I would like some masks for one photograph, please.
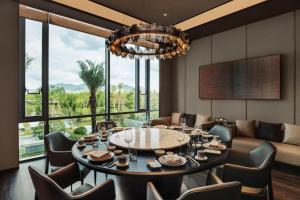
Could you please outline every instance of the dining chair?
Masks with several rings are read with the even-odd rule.
[[[230,149],[229,156],[226,162],[226,164],[221,167],[216,168],[216,173],[224,182],[233,181],[240,181],[242,185],[241,200],[266,200],[269,196],[269,200],[273,200],[272,176],[271,175],[272,165],[274,161],[276,153],[276,149],[272,143],[265,142],[253,150],[248,153],[241,152]]]
[[[72,155],[72,148],[76,141],[73,141],[67,138],[63,133],[59,132],[54,132],[45,136],[46,158],[46,164],[45,173],[48,174],[49,170],[49,164],[50,166],[50,172],[53,172],[71,163],[75,162],[75,160]],[[83,183],[83,179],[87,176],[90,171],[90,170],[85,167],[81,165],[79,165],[82,179],[82,183]]]
[[[108,180],[102,184],[95,187],[89,184],[84,184],[80,186],[72,191],[68,193],[64,189],[71,185],[80,180],[80,172],[79,167],[77,163],[72,163],[50,174],[46,175],[36,168],[32,166],[28,167],[31,178],[36,192],[35,195],[35,199],[42,200],[54,200],[52,199],[61,200],[69,200],[73,199],[84,200],[95,200],[93,199],[114,200],[115,198],[115,192],[114,183],[112,180]]]
[[[224,183],[216,176],[212,173],[209,173],[207,179],[207,186],[199,187],[189,190],[182,194],[177,200],[220,200],[218,199],[227,200],[240,200],[241,183],[240,185],[240,183],[236,181],[232,182]],[[147,185],[147,200],[163,200],[163,198],[152,182],[148,182]]]
[[[214,135],[219,136],[223,143],[224,142],[228,148],[231,148],[232,146],[232,141],[233,137],[230,129],[227,127],[220,125],[216,125],[211,129],[210,129],[208,133],[212,135]]]
[[[113,121],[103,121],[105,122],[101,122],[97,123],[96,128],[96,132],[100,132],[98,131],[101,130],[101,127],[106,127],[104,128],[108,129],[112,128],[117,127],[117,123]]]

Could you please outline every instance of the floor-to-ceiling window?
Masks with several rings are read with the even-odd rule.
[[[76,140],[84,135],[92,132],[92,122],[94,118],[98,122],[108,120],[114,120],[121,126],[131,127],[140,126],[150,117],[158,117],[159,65],[156,61],[130,59],[117,57],[109,53],[105,46],[105,38],[46,23],[20,18],[21,37],[21,58],[22,64],[21,83],[20,122],[19,126],[20,142],[20,160],[44,155],[44,144],[43,139],[44,135],[57,131],[64,133],[71,139]],[[91,109],[91,99],[94,95],[95,114]],[[91,84],[97,82],[96,90],[91,90]]]

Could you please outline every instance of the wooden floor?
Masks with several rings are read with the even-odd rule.
[[[0,173],[0,200],[34,200],[34,190],[28,171],[28,166],[33,165],[42,170],[44,170],[44,160],[39,160],[21,164],[19,169],[5,171]],[[281,171],[273,170],[273,183],[275,200],[300,200],[300,176],[292,175]],[[183,190],[200,186],[204,185],[206,174],[204,173],[199,173],[191,175],[184,177],[184,181]],[[86,182],[93,184],[93,176],[91,172],[85,181]],[[100,173],[98,175],[98,183],[104,182],[105,176]],[[119,193],[118,188],[116,188],[117,200],[123,199],[118,195]],[[108,177],[112,179],[116,179],[113,175]],[[76,187],[76,185],[73,186]]]

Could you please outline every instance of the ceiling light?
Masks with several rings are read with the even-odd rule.
[[[112,33],[113,34],[107,38],[106,45],[110,51],[117,56],[127,57],[132,59],[135,58],[140,58],[151,59],[155,58],[160,59],[172,58],[178,55],[182,55],[186,53],[190,46],[190,41],[186,33],[185,33],[173,26],[165,26],[153,24],[143,24],[137,25],[135,24],[129,27],[124,27]],[[133,44],[138,45],[146,42],[157,44],[154,49],[142,48],[136,49],[125,45],[129,44]]]

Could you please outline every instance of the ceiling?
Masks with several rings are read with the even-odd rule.
[[[155,23],[165,25],[174,25],[209,10],[219,6],[232,0],[153,0],[149,1],[141,0],[104,0],[89,0],[96,3],[107,7],[114,10],[125,14],[149,23]],[[163,16],[166,12],[167,16]]]

